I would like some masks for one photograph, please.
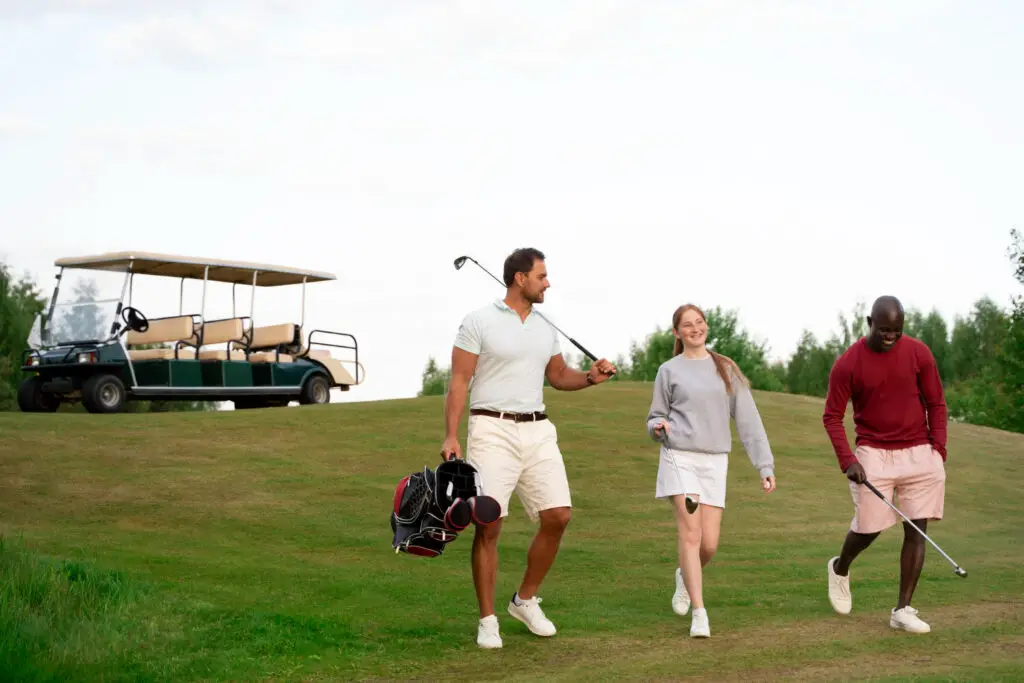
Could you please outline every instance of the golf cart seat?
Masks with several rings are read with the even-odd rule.
[[[133,346],[148,344],[173,343],[175,347],[170,347],[146,349],[129,349],[128,354],[131,361],[158,360],[195,359],[195,353],[193,349],[181,347],[193,336],[194,328],[194,319],[192,315],[185,315],[149,320],[147,332],[128,331],[125,340],[126,345]]]
[[[335,383],[341,385],[356,385],[355,378],[344,367],[340,361],[332,357],[329,351],[318,349],[307,349],[302,357],[304,357],[321,364],[329,371]]]
[[[248,346],[250,353],[248,360],[255,363],[272,362],[293,362],[297,336],[297,326],[293,323],[285,323],[252,328],[251,341]],[[239,349],[245,347],[235,341],[233,348]]]
[[[244,318],[237,317],[214,321],[208,321],[197,327],[188,343],[199,349],[197,355],[200,360],[246,360],[247,355],[249,336],[245,328]],[[218,345],[223,344],[223,348],[215,349],[206,347]]]

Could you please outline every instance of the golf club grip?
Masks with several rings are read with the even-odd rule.
[[[596,361],[597,357],[586,349],[574,339],[570,337],[569,340],[572,343],[581,351],[592,361]]]

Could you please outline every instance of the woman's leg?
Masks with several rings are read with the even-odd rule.
[[[695,513],[686,512],[684,495],[677,495],[672,497],[677,526],[679,566],[682,572],[684,585],[690,597],[692,608],[697,609],[703,609],[701,563],[701,550],[702,518],[704,514],[703,506],[699,507]],[[691,498],[698,498],[696,494],[691,494]]]
[[[707,566],[716,552],[718,547],[723,508],[706,505],[701,505],[701,512],[700,562],[702,567]]]

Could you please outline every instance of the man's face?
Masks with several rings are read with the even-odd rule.
[[[529,273],[516,275],[521,281],[521,290],[524,298],[532,304],[542,303],[544,300],[544,295],[545,291],[550,285],[547,278],[547,273],[544,261],[538,259],[534,261],[533,267]]]
[[[867,321],[869,326],[868,343],[873,350],[884,352],[888,351],[903,336],[904,318],[898,311],[890,310],[883,310],[873,317],[869,316]]]

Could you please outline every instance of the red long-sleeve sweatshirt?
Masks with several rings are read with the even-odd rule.
[[[823,423],[833,446],[840,468],[844,471],[857,460],[849,444],[843,422],[847,404],[852,398],[856,444],[888,449],[901,449],[929,443],[946,459],[947,413],[943,389],[934,357],[927,345],[917,339],[904,335],[886,352],[871,351],[863,338],[854,343],[837,359],[830,373]]]

